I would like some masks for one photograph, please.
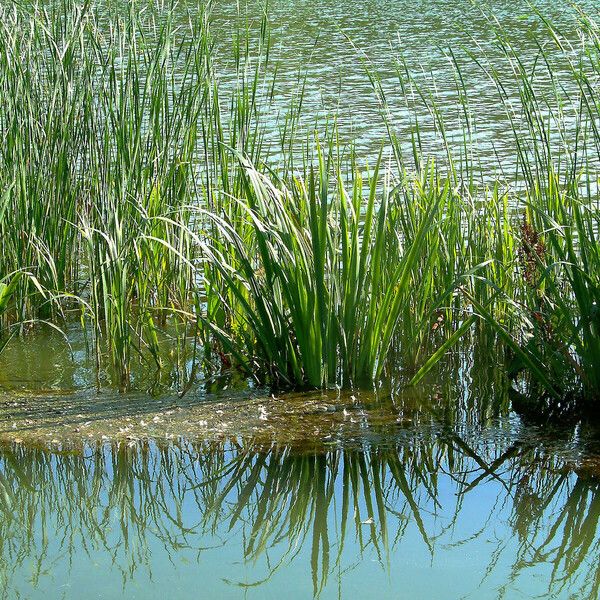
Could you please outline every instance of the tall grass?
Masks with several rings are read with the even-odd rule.
[[[192,48],[177,40],[177,30],[170,16],[152,30],[142,26],[133,7],[125,20],[116,20],[110,28],[103,28],[88,6],[57,14],[34,8],[31,13],[4,9],[1,33],[3,67],[1,75],[3,95],[9,99],[3,112],[2,178],[7,181],[1,224],[4,243],[2,272],[30,269],[44,290],[66,292],[80,299],[93,324],[98,340],[104,336],[118,384],[127,387],[132,352],[146,350],[159,363],[156,326],[166,321],[164,311],[189,309],[193,249],[180,233],[191,217],[187,207],[196,195],[195,157],[199,114],[206,85],[206,21],[200,14],[187,30],[199,40]],[[22,278],[13,293],[13,309],[20,319],[47,317],[50,305],[32,291],[32,278]]]
[[[540,15],[546,36],[530,61],[512,47],[509,36],[493,23],[497,51],[451,51],[462,130],[451,136],[439,98],[402,62],[396,91],[415,117],[408,137],[402,138],[391,116],[392,95],[367,66],[389,133],[378,156],[357,159],[354,149],[341,142],[334,125],[317,132],[301,128],[303,92],[309,81],[300,79],[295,102],[278,121],[271,116],[276,79],[271,67],[268,14],[257,28],[235,32],[232,47],[233,84],[220,84],[208,9],[178,7],[157,13],[150,3],[142,12],[134,7],[103,20],[89,5],[68,5],[3,7],[0,22],[0,91],[6,100],[0,118],[0,218],[3,327],[36,319],[58,324],[76,309],[94,334],[97,362],[123,390],[130,384],[132,362],[139,359],[162,369],[170,350],[190,346],[206,372],[237,370],[278,385],[358,385],[395,375],[417,384],[456,344],[475,345],[480,337],[492,338],[512,356],[508,374],[527,372],[521,383],[534,379],[547,397],[598,397],[598,207],[597,184],[599,41],[598,27],[587,15],[579,14],[582,45],[574,47]],[[472,108],[465,63],[484,71],[494,85],[516,153],[513,164],[484,165],[476,150],[477,112]],[[442,152],[434,159],[427,149],[420,111],[426,112]]]
[[[206,290],[219,297],[222,323],[208,322],[225,348],[235,348],[237,356],[249,370],[248,356],[285,381],[306,383],[312,386],[370,381],[383,375],[393,349],[398,348],[411,365],[423,341],[423,332],[430,330],[436,312],[455,290],[454,273],[442,273],[443,252],[438,252],[440,221],[450,200],[449,182],[438,180],[433,166],[418,180],[394,190],[380,176],[381,156],[365,178],[357,169],[347,185],[339,168],[327,165],[335,160],[331,149],[318,148],[318,166],[306,178],[294,177],[287,181],[272,181],[242,157],[244,193],[235,220],[210,213],[205,216],[217,225],[217,234],[207,244]],[[216,270],[221,278],[211,277]]]
[[[600,75],[599,65],[600,49],[597,24],[587,15],[579,13],[581,32],[584,40],[581,47],[573,47],[561,33],[539,15],[550,43],[542,46],[532,66],[528,66],[499,29],[497,35],[502,54],[512,69],[518,90],[516,102],[508,98],[498,73],[488,67],[488,73],[498,90],[506,109],[517,153],[519,171],[515,185],[520,191],[516,208],[522,216],[514,237],[517,245],[510,285],[500,286],[498,299],[512,317],[508,322],[499,321],[484,308],[481,312],[487,323],[510,348],[512,356],[508,369],[511,377],[523,372],[534,385],[527,393],[540,396],[550,412],[566,413],[582,406],[592,409],[600,396],[600,325],[598,309],[600,298],[600,259],[598,242],[600,198],[598,192],[599,147],[597,82]]]

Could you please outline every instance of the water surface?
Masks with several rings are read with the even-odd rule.
[[[38,430],[49,428],[52,440],[22,439],[28,431],[7,431],[4,418],[0,456],[0,580],[4,598],[79,598],[83,589],[87,598],[370,598],[597,598],[600,581],[600,437],[588,428],[554,429],[526,425],[514,414],[490,419],[462,418],[437,406],[363,395],[308,393],[275,399],[234,399],[182,408],[156,422],[127,408],[109,415],[100,413],[87,429],[64,436],[63,425],[35,423]],[[121,433],[114,427],[117,422],[137,426]],[[176,422],[186,435],[171,435]]]
[[[519,114],[518,89],[514,68],[500,50],[499,31],[529,74],[541,104],[546,104],[557,150],[561,145],[559,129],[576,121],[577,86],[569,69],[569,60],[581,57],[577,9],[582,9],[597,19],[599,5],[593,1],[534,0],[474,2],[379,0],[305,2],[296,0],[272,1],[265,4],[258,2],[229,3],[215,2],[211,11],[214,35],[218,46],[218,73],[223,84],[231,81],[230,35],[249,24],[256,30],[265,11],[270,25],[271,53],[265,90],[271,91],[271,75],[275,80],[275,99],[266,114],[274,121],[283,118],[298,95],[300,84],[304,82],[302,120],[308,126],[334,118],[341,131],[341,141],[353,141],[362,159],[371,161],[387,137],[384,113],[410,164],[414,137],[418,128],[423,157],[445,158],[445,149],[433,111],[438,110],[444,121],[445,133],[457,163],[468,159],[463,146],[466,127],[470,127],[468,157],[480,176],[512,176],[516,164],[512,125],[506,111],[516,111],[516,126],[524,132],[528,125]],[[498,90],[486,71],[493,67],[501,76],[508,102],[503,104]],[[367,71],[380,80],[385,94],[385,107],[375,91]],[[553,25],[565,46],[560,51],[541,19]],[[546,60],[560,89],[560,102],[556,99],[546,67]],[[469,57],[472,53],[481,64]]]
[[[59,336],[41,335],[12,341],[0,359],[0,589],[4,598],[409,598],[598,598],[600,582],[600,445],[598,433],[586,427],[549,428],[528,424],[508,409],[505,388],[490,384],[492,359],[450,370],[460,375],[451,394],[433,384],[405,395],[326,392],[287,395],[221,382],[215,387],[184,364],[166,370],[157,386],[146,369],[134,369],[133,394],[118,395],[95,369],[88,341],[71,334],[69,348]],[[495,50],[488,16],[495,15],[528,61],[533,59],[541,26],[528,2],[492,2],[485,8],[469,2],[382,0],[304,2],[291,0],[269,3],[273,65],[277,66],[273,124],[293,100],[299,75],[306,78],[305,121],[336,115],[346,139],[354,139],[364,156],[377,149],[385,135],[380,106],[365,73],[364,55],[384,81],[397,134],[410,144],[414,113],[398,82],[398,61],[403,58],[435,92],[458,136],[460,120],[450,49],[459,56],[477,40],[493,58]],[[504,155],[511,164],[511,144],[505,115],[485,74],[470,64],[463,69],[478,124],[477,142],[483,159]],[[218,70],[225,85],[232,81],[231,34],[239,23],[258,23],[263,10],[259,4],[214,2],[212,19],[219,53]],[[534,5],[576,43],[573,10],[569,2],[540,0]]]

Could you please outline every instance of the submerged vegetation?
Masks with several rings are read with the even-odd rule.
[[[268,19],[235,35],[232,54],[236,81],[224,85],[219,78],[208,9],[169,10],[157,20],[152,5],[112,17],[110,27],[91,8],[67,4],[48,9],[18,5],[0,8],[0,91],[2,95],[0,163],[0,311],[2,342],[39,322],[60,328],[79,316],[98,365],[122,389],[129,388],[133,361],[186,371],[177,384],[180,392],[197,373],[239,372],[270,384],[292,386],[355,386],[392,377],[417,384],[453,348],[467,352],[481,344],[498,349],[521,397],[540,399],[550,407],[595,406],[600,399],[600,267],[598,175],[600,140],[600,29],[589,15],[577,14],[580,43],[575,47],[540,16],[545,38],[527,64],[502,30],[495,28],[494,52],[453,53],[461,128],[451,136],[435,96],[403,63],[399,64],[397,89],[414,119],[409,131],[399,131],[390,113],[390,87],[365,63],[389,135],[375,156],[363,157],[340,135],[334,119],[307,129],[302,118],[303,81],[287,111],[272,117],[277,69],[271,69]],[[477,155],[477,120],[471,108],[462,66],[467,62],[486,73],[503,105],[514,154],[510,164],[482,164]]]

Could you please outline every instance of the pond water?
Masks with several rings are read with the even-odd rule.
[[[15,376],[12,388],[5,381],[0,400],[0,598],[17,598],[300,598],[597,598],[600,587],[600,432],[589,425],[539,426],[508,410],[507,388],[495,374],[489,354],[479,362],[451,354],[448,367],[415,390],[271,392],[221,382],[217,392],[196,384],[182,397],[164,391],[154,396],[142,391],[120,394],[105,387],[86,387],[76,368],[59,370],[67,361],[56,338],[35,335],[21,345],[21,373],[11,351],[2,356],[2,372]]]
[[[268,3],[267,12],[271,38],[270,65],[267,70],[275,79],[273,103],[266,109],[273,121],[284,117],[305,79],[302,116],[308,129],[334,116],[343,140],[352,140],[362,159],[371,161],[389,134],[381,116],[385,113],[409,163],[417,127],[423,158],[445,159],[445,147],[434,110],[443,118],[445,132],[456,161],[465,160],[464,136],[467,125],[464,102],[468,105],[470,134],[469,150],[472,167],[482,176],[512,176],[516,153],[508,111],[517,108],[518,91],[512,65],[503,57],[496,32],[500,30],[532,77],[533,87],[546,106],[558,149],[562,141],[557,129],[566,126],[567,130],[576,120],[578,112],[569,105],[578,96],[567,57],[579,57],[578,7],[597,17],[598,5],[594,0],[574,3],[558,0],[469,2],[378,0],[304,2],[291,0]],[[235,31],[241,22],[257,29],[266,6],[255,2],[229,3],[215,2],[211,13],[216,41],[220,81],[227,83],[232,77],[230,32]],[[496,85],[487,74],[492,65],[501,78],[510,108],[502,102]],[[557,29],[565,44],[560,52],[536,11]],[[385,93],[385,111],[366,70],[377,76]],[[558,103],[545,67],[547,61],[562,91]],[[526,128],[526,123],[517,116],[516,126]],[[271,93],[271,79],[264,86]],[[468,54],[478,56],[479,65]],[[276,148],[277,134],[271,139]]]
[[[53,439],[46,444],[27,437],[27,431],[7,433],[6,408],[3,412],[3,445],[0,451],[0,584],[3,598],[411,598],[597,598],[600,587],[600,437],[592,431],[526,427],[516,415],[482,420],[465,415],[460,421],[414,404],[364,396],[313,393],[275,399],[231,399],[214,405],[183,407],[153,423],[152,414],[121,410],[121,414],[98,414],[95,424],[84,426],[90,415],[81,415],[79,428],[71,421],[71,438],[50,422],[37,428],[50,430]],[[108,423],[102,440],[98,422],[112,420],[130,424],[131,430],[119,433]],[[232,431],[216,426],[206,429],[206,417],[218,413]],[[176,421],[187,436],[168,436]],[[232,436],[237,423],[244,435]],[[286,427],[284,400],[290,407]]]
[[[99,380],[84,339],[72,339],[69,351],[58,335],[12,341],[0,359],[0,592],[1,598],[410,598],[597,598],[600,590],[600,434],[586,427],[549,428],[530,425],[507,409],[506,392],[493,385],[480,394],[474,379],[490,375],[483,368],[453,369],[461,378],[452,385],[466,393],[443,394],[431,384],[409,398],[382,394],[326,392],[273,396],[260,389],[237,388],[212,395],[208,381],[197,381],[182,399],[172,392],[180,385],[175,375],[147,394],[148,372],[133,373],[138,392],[120,396]],[[489,22],[478,6],[470,2],[379,0],[305,2],[288,0],[269,5],[274,61],[278,70],[275,100],[283,112],[301,71],[307,75],[306,118],[338,112],[341,127],[365,154],[380,144],[385,132],[378,104],[354,46],[366,52],[387,88],[398,134],[410,139],[410,117],[396,81],[397,58],[421,67],[424,80],[436,84],[441,102],[456,120],[455,87],[448,51],[472,46],[474,38],[494,53]],[[471,66],[464,73],[479,118],[483,157],[511,156],[503,112],[485,75]],[[532,37],[540,27],[527,1],[487,5],[526,53],[536,47]],[[260,5],[215,2],[212,27],[222,48],[227,48],[227,33],[239,19],[260,20]],[[541,0],[535,5],[568,36],[575,30],[571,4]],[[224,50],[219,69],[223,80],[231,75],[228,53]]]

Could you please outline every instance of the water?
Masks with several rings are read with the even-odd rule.
[[[272,47],[267,74],[275,74],[274,101],[265,112],[275,120],[286,114],[298,92],[299,82],[306,77],[302,119],[308,129],[335,117],[343,140],[353,142],[362,160],[370,162],[388,137],[383,115],[387,110],[392,130],[399,140],[406,160],[410,163],[412,140],[418,127],[423,158],[446,159],[443,140],[433,114],[434,106],[444,120],[445,133],[457,163],[468,160],[463,147],[466,118],[461,101],[466,100],[470,114],[469,160],[480,177],[510,177],[514,174],[516,152],[508,110],[517,110],[515,126],[524,133],[528,126],[519,114],[518,91],[512,66],[502,56],[494,30],[496,20],[526,69],[536,73],[532,86],[547,105],[547,118],[552,124],[554,146],[557,151],[565,148],[558,131],[570,131],[577,118],[577,109],[569,103],[577,98],[577,89],[566,57],[580,57],[576,9],[570,2],[545,0],[504,2],[494,0],[485,3],[426,0],[417,3],[404,0],[362,0],[355,2],[327,0],[318,3],[287,1],[269,3],[268,10]],[[212,11],[213,29],[219,48],[219,79],[226,84],[231,78],[230,33],[241,22],[258,28],[264,6],[251,2],[237,4],[216,2]],[[534,11],[539,11],[563,36],[566,52],[559,51]],[[501,76],[509,99],[506,106],[482,65],[489,69],[492,65]],[[367,69],[380,78],[387,102],[385,111],[367,74]],[[561,100],[558,104],[544,66],[546,59],[561,87]],[[576,3],[592,15],[598,15],[597,1]],[[482,63],[478,65],[467,54],[474,53]],[[405,64],[413,79],[412,85],[406,78]],[[276,152],[276,134],[271,139]],[[270,92],[270,78],[265,86]],[[540,47],[547,57],[541,58]]]
[[[405,393],[320,391],[266,395],[264,390],[206,393],[195,390],[182,398],[166,394],[156,398],[140,393],[121,395],[105,390],[88,391],[4,392],[0,405],[0,587],[5,598],[80,598],[83,589],[87,598],[321,598],[597,598],[600,581],[600,432],[589,426],[540,427],[499,406],[494,408],[470,370],[462,382],[430,383]]]
[[[513,415],[481,425],[458,425],[395,405],[361,405],[360,419],[365,435],[359,438],[338,427],[338,436],[290,435],[289,443],[245,438],[111,441],[87,440],[81,444],[48,446],[7,443],[0,453],[0,580],[4,598],[80,598],[84,589],[86,598],[424,598],[597,598],[600,581],[600,440],[591,432],[544,431],[524,425]],[[377,422],[376,415],[383,409],[397,418]],[[347,420],[359,415],[346,397]]]
[[[534,426],[508,410],[507,390],[493,380],[489,354],[480,363],[448,369],[459,381],[431,382],[406,394],[322,392],[276,396],[235,382],[195,380],[186,363],[165,369],[157,385],[148,367],[133,368],[133,394],[120,395],[110,389],[110,377],[98,374],[85,337],[69,334],[70,349],[58,335],[40,335],[12,341],[0,359],[0,585],[2,598],[411,598],[598,598],[600,582],[600,435],[585,426],[556,429]],[[459,54],[476,39],[494,56],[493,35],[481,8],[469,2],[378,0],[305,2],[292,0],[271,3],[272,66],[277,65],[274,118],[290,104],[299,72],[307,75],[305,121],[310,122],[337,113],[342,132],[367,157],[386,137],[379,106],[354,46],[366,53],[385,84],[397,134],[409,142],[414,116],[398,86],[397,62],[401,55],[412,67],[422,66],[420,80],[434,88],[451,128],[460,124],[449,47]],[[478,119],[477,143],[482,160],[503,157],[512,165],[507,120],[484,73],[466,65],[465,79]],[[218,69],[225,84],[232,78],[231,59],[227,51],[232,25],[246,19],[257,24],[261,14],[259,5],[216,2],[212,26],[221,50]],[[493,2],[487,7],[509,31],[526,61],[533,58],[533,37],[540,28],[527,2]],[[565,2],[537,1],[536,7],[569,37],[574,35],[573,9]],[[428,115],[420,122],[426,132]]]

